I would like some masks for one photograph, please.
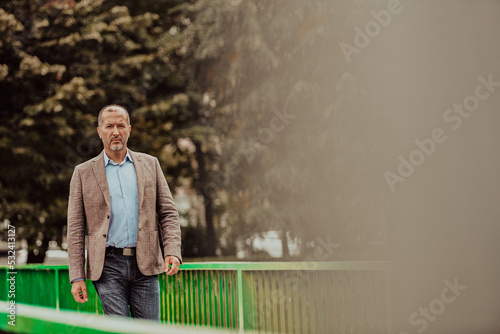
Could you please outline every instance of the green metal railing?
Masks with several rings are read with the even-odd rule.
[[[268,332],[299,333],[391,333],[390,276],[390,262],[355,262],[277,262],[255,263],[232,262],[210,263],[184,263],[176,276],[160,275],[161,301],[161,318],[163,323],[199,326],[232,330],[251,330]],[[16,267],[16,303],[50,307],[60,310],[72,310],[83,312],[102,313],[102,307],[91,282],[87,281],[89,300],[86,304],[75,303],[71,294],[67,266],[27,265]],[[6,284],[0,284],[0,300],[7,300],[9,268],[4,266],[0,268],[0,280],[5,279]]]

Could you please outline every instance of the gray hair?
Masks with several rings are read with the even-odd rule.
[[[110,105],[108,105],[104,107],[99,111],[98,118],[98,124],[99,128],[101,126],[102,118],[102,113],[105,111],[109,110],[118,111],[118,108],[122,109],[126,112],[128,124],[130,125],[130,117],[128,112],[127,109],[122,106],[114,104]]]

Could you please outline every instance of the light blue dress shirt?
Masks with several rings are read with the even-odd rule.
[[[137,242],[139,210],[138,205],[138,193],[136,173],[133,161],[128,150],[124,160],[119,164],[115,163],[104,153],[105,167],[111,202],[111,214],[106,246],[110,246],[119,248],[132,247],[136,247]]]

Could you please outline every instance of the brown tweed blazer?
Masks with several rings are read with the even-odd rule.
[[[68,224],[67,235],[70,281],[79,278],[86,278],[94,281],[100,278],[103,268],[107,236],[111,216],[110,197],[104,163],[103,151],[98,156],[75,167],[71,181],[68,208]],[[173,199],[157,158],[149,155],[130,151],[137,177],[139,212],[138,233],[136,255],[139,269],[145,275],[152,275],[164,272],[164,260],[161,253],[158,228],[161,232],[161,241],[165,256],[170,255],[177,256],[182,262],[181,253],[181,236],[178,215]],[[87,256],[85,256],[86,237],[87,239]]]

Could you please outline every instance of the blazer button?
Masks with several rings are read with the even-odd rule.
[[[106,238],[106,234],[103,234],[103,237]]]
[[[110,215],[107,215],[107,219],[110,219]]]

